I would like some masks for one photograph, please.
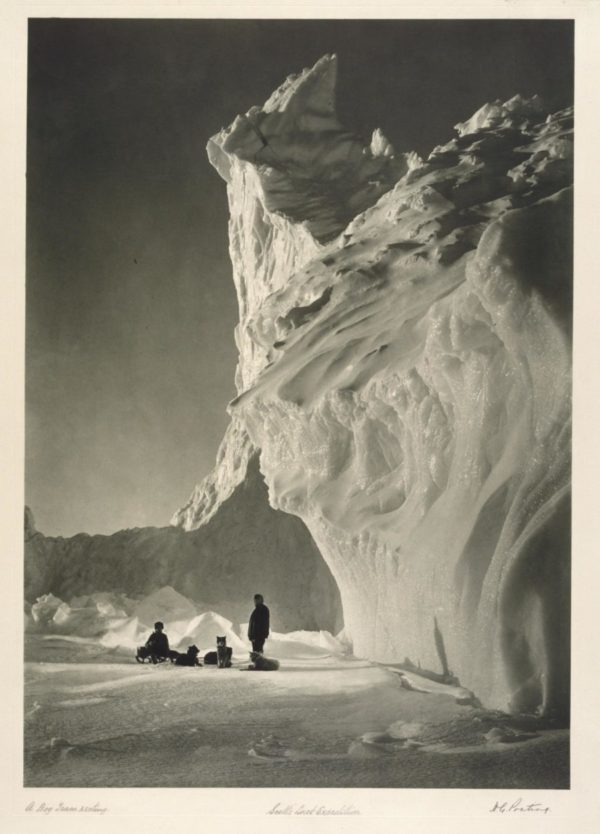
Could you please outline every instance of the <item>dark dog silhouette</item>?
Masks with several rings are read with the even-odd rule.
[[[199,649],[194,645],[189,646],[186,653],[172,652],[171,655],[171,660],[175,665],[192,667],[197,666],[203,666],[198,657]]]

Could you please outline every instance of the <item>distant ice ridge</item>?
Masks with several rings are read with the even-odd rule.
[[[35,634],[91,641],[105,647],[132,651],[139,645],[145,643],[157,620],[163,621],[171,648],[184,651],[191,645],[196,645],[202,653],[216,648],[216,636],[225,636],[228,646],[232,647],[234,657],[247,659],[252,646],[246,638],[248,624],[236,625],[217,612],[200,610],[193,602],[168,585],[139,600],[129,599],[122,594],[101,592],[64,601],[51,594],[43,595],[27,608],[26,615],[27,631]],[[348,647],[342,635],[335,637],[328,631],[311,631],[304,630],[287,633],[272,631],[268,641],[268,654],[277,657],[306,657],[346,654]]]
[[[217,610],[234,622],[247,618],[256,592],[263,593],[281,630],[326,628],[336,632],[342,627],[340,598],[334,579],[301,519],[273,509],[268,502],[267,489],[259,469],[258,454],[239,423],[233,420],[219,452],[215,471],[198,486],[188,504],[176,515],[174,527],[121,530],[109,536],[80,534],[69,538],[47,537],[36,531],[30,511],[26,514],[25,595],[29,603],[49,593],[66,600],[98,592],[121,592],[129,597],[140,599],[168,584],[204,610]]]
[[[399,157],[378,131],[367,148],[340,127],[334,109],[336,58],[328,55],[277,90],[262,109],[255,107],[209,141],[209,157],[226,181],[230,208],[230,249],[240,309],[236,340],[240,353],[232,415],[258,450],[272,505],[303,518],[339,585],[347,634],[357,655],[384,661],[409,660],[438,671],[443,654],[451,671],[488,706],[567,715],[569,680],[570,427],[572,242],[571,238],[572,110],[545,116],[538,97],[488,104],[457,128],[459,135],[421,160],[413,154]]]

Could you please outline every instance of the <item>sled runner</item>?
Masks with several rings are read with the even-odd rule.
[[[160,656],[153,654],[149,648],[145,646],[141,646],[137,648],[135,658],[138,663],[151,663],[155,664],[163,662],[171,658],[168,656]]]

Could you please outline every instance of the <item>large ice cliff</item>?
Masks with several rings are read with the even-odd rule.
[[[492,102],[456,128],[456,136],[421,161],[415,154],[398,155],[379,130],[368,145],[343,129],[335,115],[336,56],[325,56],[313,68],[288,78],[262,108],[254,107],[209,141],[208,156],[227,184],[230,209],[230,251],[239,303],[237,397],[231,407],[236,432],[246,431],[259,455],[272,506],[303,519],[339,585],[346,631],[357,655],[385,661],[411,661],[436,670],[444,653],[450,670],[488,706],[567,714],[569,689],[570,401],[572,111],[546,115],[538,98]],[[212,479],[175,519],[189,529],[210,510],[211,493],[222,488]]]

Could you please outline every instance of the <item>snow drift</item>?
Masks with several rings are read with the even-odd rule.
[[[70,642],[83,642],[111,649],[118,649],[131,656],[136,647],[146,642],[157,620],[162,621],[171,648],[184,652],[189,645],[196,645],[202,654],[215,649],[217,636],[224,636],[236,659],[247,663],[252,646],[247,639],[248,624],[236,624],[214,611],[202,611],[190,600],[168,585],[139,600],[130,599],[121,594],[101,592],[64,601],[52,594],[41,595],[29,608],[26,619],[28,633],[46,639],[58,638]],[[335,637],[327,630],[314,631],[300,630],[287,633],[271,631],[268,641],[268,655],[279,658],[290,659],[341,656],[349,650],[341,635]]]
[[[569,668],[571,212],[572,111],[545,116],[538,98],[489,103],[457,128],[458,135],[422,161],[414,154],[399,157],[379,130],[367,146],[343,130],[334,113],[336,57],[325,56],[311,69],[287,79],[262,108],[254,107],[209,141],[208,156],[227,183],[230,211],[230,249],[239,301],[237,396],[230,410],[258,450],[271,506],[302,517],[332,571],[341,592],[345,629],[356,654],[384,661],[410,660],[435,670],[442,662],[488,706],[567,713]]]

